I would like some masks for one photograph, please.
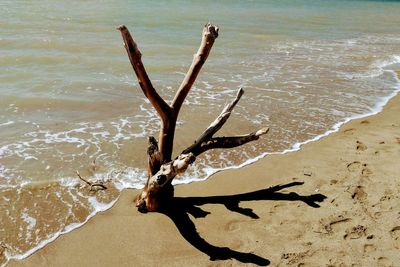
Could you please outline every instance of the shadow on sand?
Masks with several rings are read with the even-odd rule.
[[[196,229],[195,225],[188,215],[190,214],[195,218],[205,218],[210,212],[205,211],[199,207],[206,204],[222,204],[230,211],[239,213],[254,219],[259,219],[258,215],[254,213],[252,209],[239,207],[239,203],[243,201],[276,200],[274,201],[301,201],[314,208],[321,207],[317,204],[322,201],[327,197],[321,194],[316,194],[305,196],[300,195],[294,192],[286,193],[277,192],[283,189],[304,184],[301,182],[293,182],[287,184],[274,186],[269,188],[247,193],[223,196],[195,197],[174,197],[168,208],[160,212],[167,216],[172,220],[183,237],[193,246],[200,251],[208,255],[212,261],[219,260],[235,259],[243,263],[251,263],[262,266],[269,265],[270,261],[252,253],[246,253],[233,250],[227,247],[218,247],[209,243],[200,236]]]

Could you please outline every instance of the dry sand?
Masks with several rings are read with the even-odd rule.
[[[225,171],[214,175],[206,182],[177,186],[173,209],[165,214],[141,214],[136,211],[132,198],[139,192],[131,190],[124,191],[116,205],[111,209],[96,216],[81,228],[62,236],[25,260],[9,262],[9,266],[190,266],[239,265],[249,262],[260,265],[283,266],[400,266],[400,96],[396,96],[379,114],[347,123],[337,132],[316,142],[304,145],[300,151],[286,154],[269,156],[253,164],[238,170]]]

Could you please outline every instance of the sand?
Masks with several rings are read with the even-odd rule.
[[[24,260],[10,262],[8,266],[190,266],[241,265],[245,263],[276,266],[400,266],[400,96],[396,96],[385,106],[384,111],[376,115],[352,121],[343,125],[339,131],[320,140],[303,146],[299,151],[281,155],[272,155],[244,168],[216,173],[206,182],[177,186],[173,208],[166,214],[155,213],[141,214],[136,211],[133,200],[138,191],[125,190],[113,208],[97,215],[82,227],[62,236]]]

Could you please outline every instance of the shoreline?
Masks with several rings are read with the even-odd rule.
[[[268,156],[277,155],[282,155],[295,152],[301,150],[302,147],[310,143],[316,142],[339,131],[342,126],[354,120],[358,120],[372,116],[381,113],[387,104],[400,93],[400,71],[388,70],[384,70],[395,75],[398,82],[394,90],[390,95],[379,100],[369,113],[347,117],[336,123],[328,130],[323,133],[305,141],[296,143],[290,148],[279,152],[265,153],[254,158],[252,158],[240,164],[220,169],[214,169],[203,179],[180,180],[174,185],[176,186],[185,185],[197,182],[203,182],[220,172],[240,169],[264,159]],[[38,246],[31,249],[23,254],[16,255],[7,259],[10,260],[22,260],[30,256],[39,250],[58,239],[61,236],[79,228],[84,226],[88,221],[98,214],[106,211],[112,208],[119,198],[119,197],[106,205],[107,206],[99,209],[97,206],[95,211],[91,212],[84,222],[72,225],[68,225],[65,229],[55,234],[48,239],[41,242]],[[133,190],[138,191],[141,189],[135,188],[122,188],[121,193],[125,190]],[[7,265],[8,261],[4,264]]]
[[[346,117],[341,120],[333,125],[325,132],[305,141],[301,142],[297,142],[289,148],[282,151],[276,152],[266,152],[256,157],[249,159],[242,163],[238,165],[231,166],[224,168],[219,168],[214,169],[202,179],[195,179],[185,180],[175,184],[177,185],[188,184],[195,182],[201,182],[205,181],[217,173],[222,171],[239,169],[263,159],[268,156],[273,155],[277,155],[295,152],[301,149],[302,146],[319,140],[339,131],[342,126],[352,121],[364,118],[378,114],[382,111],[392,98],[396,97],[400,92],[400,71],[390,70],[384,70],[390,72],[396,77],[397,83],[394,91],[390,95],[386,97],[382,97],[382,99],[376,103],[370,112],[358,115],[354,115],[349,117]],[[132,189],[130,188],[124,188],[127,189]],[[391,64],[398,63],[396,62]]]
[[[69,254],[71,256],[78,252],[73,248],[68,249],[66,244],[74,244],[74,240],[79,240],[79,247],[87,253],[91,253],[97,257],[100,251],[112,258],[114,256],[103,251],[108,249],[103,247],[96,252],[92,252],[88,251],[88,242],[86,238],[90,237],[95,239],[100,238],[96,241],[101,242],[101,233],[111,231],[119,237],[118,241],[123,241],[131,247],[131,251],[140,251],[143,255],[133,255],[129,255],[128,251],[123,250],[128,254],[116,253],[125,259],[118,263],[128,265],[132,262],[126,259],[130,257],[136,258],[132,261],[139,264],[155,264],[157,259],[143,259],[142,256],[150,253],[152,244],[169,244],[164,247],[157,247],[157,255],[162,254],[166,259],[170,260],[169,264],[179,264],[171,258],[178,260],[181,265],[188,263],[203,265],[209,263],[207,254],[202,253],[191,245],[186,243],[184,239],[176,230],[177,229],[163,214],[152,214],[142,215],[138,213],[131,202],[138,190],[124,190],[116,204],[110,209],[104,212],[98,214],[87,223],[81,227],[72,232],[67,235],[62,235],[56,240],[27,258],[21,261],[11,261],[9,266],[32,265],[45,264],[44,259],[50,264],[72,264],[76,258],[70,262],[66,259],[71,260],[66,256],[62,256]],[[343,124],[338,131],[316,141],[301,146],[301,149],[291,153],[281,154],[273,154],[261,159],[256,162],[239,169],[227,170],[211,175],[213,176],[201,183],[193,183],[176,186],[176,197],[183,195],[192,196],[197,196],[202,195],[207,196],[211,194],[226,196],[230,194],[249,192],[261,189],[279,184],[297,182],[293,185],[299,185],[299,179],[306,183],[302,185],[302,189],[305,189],[309,194],[314,193],[321,193],[329,198],[321,203],[322,209],[328,204],[328,200],[332,201],[330,195],[321,188],[327,184],[334,183],[332,186],[340,184],[339,178],[326,181],[322,178],[317,177],[321,184],[319,186],[315,180],[307,181],[317,176],[314,174],[320,172],[318,165],[313,163],[320,162],[327,172],[331,172],[331,175],[336,176],[331,169],[338,166],[327,167],[325,162],[318,158],[328,156],[312,150],[320,150],[319,147],[329,147],[334,150],[343,150],[343,148],[332,148],[330,142],[338,145],[337,139],[354,137],[354,134],[347,134],[360,131],[361,133],[365,125],[371,128],[371,120],[379,122],[379,117],[387,118],[388,116],[392,120],[396,119],[393,115],[393,109],[396,109],[396,102],[399,107],[400,100],[400,96],[398,95],[390,99],[381,112],[374,115],[352,120]],[[262,259],[270,261],[273,265],[278,261],[279,257],[273,256],[266,256],[264,259],[261,255],[265,254],[259,247],[255,247],[260,241],[244,244],[236,237],[233,242],[230,237],[221,237],[220,233],[234,232],[242,237],[244,235],[235,231],[239,228],[241,233],[243,228],[249,228],[244,226],[237,228],[237,224],[250,225],[255,224],[253,220],[258,221],[254,219],[246,220],[247,217],[239,214],[241,217],[228,214],[227,218],[215,218],[210,214],[203,220],[210,220],[219,226],[215,227],[213,223],[210,229],[201,221],[204,219],[193,219],[193,223],[195,223],[200,234],[205,233],[212,236],[215,240],[207,239],[208,245],[213,244],[219,240],[222,246],[226,240],[226,246],[237,253],[230,252],[231,257],[235,256],[239,258],[256,261],[257,260],[261,263]],[[350,172],[348,164],[351,166],[357,165],[362,176],[372,170],[361,164],[370,164],[364,163],[360,160],[354,160],[351,162],[344,164],[345,169],[355,177],[358,170]],[[365,199],[366,192],[366,200],[372,194],[364,189],[368,186],[362,185],[357,185],[350,197],[355,194],[355,199],[359,194],[364,196],[360,201]],[[119,232],[118,228],[124,229],[130,233],[136,242],[129,241],[124,239]],[[251,210],[260,209],[261,205],[259,202],[267,202],[265,201],[252,201],[242,204],[247,207],[251,204]],[[212,214],[221,212],[220,207],[216,207],[210,203],[206,203],[207,211],[211,210]],[[304,164],[304,160],[300,159],[293,160],[299,154],[306,154],[306,158],[314,164]],[[258,211],[253,214],[258,214],[259,220],[265,220],[269,213],[266,213]],[[281,261],[292,261],[294,256],[281,254]],[[353,140],[353,146],[357,147],[359,146],[363,147],[365,141]],[[304,254],[303,252],[292,252],[298,256],[302,253],[304,259],[306,257],[313,258],[308,252]],[[283,222],[287,222],[291,214],[280,214]],[[126,220],[127,216],[132,217],[133,222],[127,222],[121,221],[121,213]],[[367,149],[361,150],[356,150],[355,156],[360,156],[363,151],[369,150],[369,144]],[[382,133],[379,129],[369,129],[374,135]],[[351,233],[351,230],[345,229],[344,233],[348,230],[348,234],[355,235],[357,240],[365,236],[357,237],[356,233]],[[360,224],[360,236],[364,233],[366,238],[368,237],[365,232],[361,231],[364,227],[369,228]],[[236,206],[235,214],[242,213],[239,211],[247,210]],[[336,220],[341,216],[346,222],[354,220],[345,217],[342,213]],[[97,262],[101,265],[106,263],[107,258],[102,257],[102,260]],[[247,251],[246,250],[257,251],[250,255],[239,251]],[[270,172],[272,167],[273,174],[265,174],[268,179],[265,178],[263,172],[265,171]],[[190,257],[182,256],[183,251],[188,252],[191,256]],[[293,166],[297,171],[288,170],[287,166]],[[250,228],[244,231],[248,235],[252,235]],[[273,170],[282,165],[281,161],[287,162],[278,170]],[[271,206],[269,210],[279,209],[279,204],[278,207]],[[278,177],[285,177],[285,179],[274,178],[275,174]],[[136,243],[143,244],[144,247],[138,247]],[[53,254],[59,256],[49,256],[49,250]],[[399,123],[398,119],[396,122],[392,122],[393,126]],[[334,228],[331,226],[342,223],[334,223],[328,227]],[[399,171],[399,167],[393,166],[395,170]],[[291,249],[296,251],[296,246],[292,246]],[[112,240],[113,235],[106,234]],[[354,142],[356,141],[362,142],[362,145]],[[270,201],[266,204],[271,204],[275,201]],[[141,229],[139,234],[135,229]],[[355,139],[362,139],[365,137],[358,137]],[[353,219],[356,221],[362,222],[362,220]],[[360,123],[363,121],[368,121],[368,123]],[[343,174],[348,177],[351,174]],[[263,236],[263,233],[259,233],[259,236]],[[249,178],[250,174],[255,176]],[[303,212],[307,213],[310,212],[306,210]],[[341,156],[346,157],[346,153]],[[361,189],[365,193],[361,194]],[[350,199],[354,202],[354,197]],[[315,219],[311,221],[315,224]],[[142,230],[144,224],[145,231]],[[397,234],[397,229],[393,231]],[[147,236],[142,232],[147,232]],[[342,237],[342,241],[347,239]],[[178,241],[178,246],[174,245]],[[169,247],[173,251],[168,251]],[[375,248],[375,252],[380,251]],[[80,256],[78,260],[83,260]],[[117,263],[116,258],[113,263]],[[226,223],[220,222],[220,219]],[[231,263],[237,263],[236,260]],[[256,256],[263,258],[261,259],[254,256]],[[214,248],[218,246],[212,245]],[[227,213],[222,211],[222,214]],[[316,217],[311,215],[311,218]],[[93,234],[97,237],[92,237]],[[291,173],[294,175],[287,175]],[[227,220],[229,217],[231,221]],[[117,225],[121,227],[114,227]],[[113,262],[107,261],[111,264]],[[193,207],[197,207],[195,204]],[[395,225],[393,229],[397,227]],[[258,228],[256,232],[260,230]],[[388,115],[390,112],[391,116]],[[301,178],[295,177],[300,176]],[[327,235],[330,236],[329,232]],[[337,182],[332,182],[334,180]]]

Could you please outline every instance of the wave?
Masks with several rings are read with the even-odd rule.
[[[81,160],[89,156],[99,158],[105,162],[117,154],[112,153],[108,155],[101,154],[105,148],[100,147],[104,140],[113,145],[109,150],[118,150],[122,148],[121,142],[128,141],[137,138],[143,138],[149,134],[157,131],[157,124],[154,129],[148,130],[142,124],[148,121],[155,122],[157,115],[143,106],[140,106],[142,113],[133,117],[121,118],[115,121],[109,122],[106,127],[104,123],[79,123],[79,127],[66,131],[36,130],[40,126],[34,125],[35,130],[29,131],[24,135],[27,139],[16,143],[3,145],[0,149],[0,156],[5,157],[14,154],[24,159],[25,162],[38,161],[37,155],[31,152],[35,149],[42,149],[43,153],[48,153],[43,145],[52,145],[56,146],[61,143],[71,145],[70,149],[77,149],[85,153],[72,153],[73,157],[67,160]],[[396,83],[389,89],[390,93],[383,97],[379,97],[374,106],[366,112],[342,118],[323,133],[314,136],[304,141],[291,144],[290,148],[275,152],[263,152],[256,156],[249,156],[239,164],[234,163],[222,154],[220,160],[231,166],[219,167],[213,167],[206,163],[193,166],[191,173],[185,175],[179,179],[174,180],[174,184],[183,184],[207,180],[211,175],[224,170],[241,168],[273,154],[284,154],[299,150],[305,144],[316,141],[338,131],[341,126],[351,120],[362,118],[379,113],[391,98],[400,92],[400,80],[394,69],[389,68],[400,63],[400,55],[393,55],[387,60],[375,61],[368,71],[357,76],[349,76],[348,79],[361,78],[375,78],[387,75]],[[41,241],[34,247],[26,251],[12,255],[6,251],[5,255],[8,260],[25,258],[63,234],[67,233],[83,225],[97,213],[111,208],[116,202],[118,197],[106,204],[99,202],[93,197],[88,197],[91,211],[82,222],[69,224],[52,234],[46,239]],[[111,170],[107,172],[97,172],[93,178],[113,177],[115,186],[118,191],[128,188],[143,188],[146,178],[146,174],[144,170],[137,168],[125,168],[119,169],[113,164],[108,164],[106,169]],[[29,184],[31,180],[17,175],[12,184],[9,180],[7,184],[0,184],[0,188],[20,188]],[[66,187],[72,187],[77,184],[77,179],[66,176],[58,177],[60,185]],[[28,226],[34,228],[37,220],[31,216],[25,215],[25,220]],[[11,170],[6,168],[0,164],[0,177],[9,176]],[[9,120],[0,125],[0,127],[17,125],[17,121]],[[207,93],[208,97],[213,100],[221,98],[222,94]],[[260,117],[256,125],[264,123],[269,117]],[[203,83],[206,88],[211,89],[212,85]],[[225,90],[229,95],[233,90]],[[297,83],[308,85],[301,81],[297,81]],[[273,93],[282,93],[278,89]],[[45,163],[44,170],[49,171]],[[29,120],[23,122],[29,125]],[[66,158],[61,158],[64,163]],[[56,153],[56,157],[61,155]]]

